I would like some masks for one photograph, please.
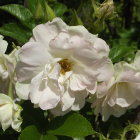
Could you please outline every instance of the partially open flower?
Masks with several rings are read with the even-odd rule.
[[[115,68],[114,76],[107,82],[103,82],[98,85],[97,96],[96,103],[93,103],[93,107],[95,107],[95,114],[99,114],[99,112],[102,116],[103,121],[106,121],[110,116],[111,115],[118,117],[125,113],[127,109],[133,108],[138,106],[139,105],[140,105],[140,63],[140,51],[138,51],[136,55],[135,59],[133,63],[129,64],[125,62],[120,62],[116,64],[115,63],[114,70]]]
[[[112,64],[109,58],[108,59],[109,48],[105,41],[90,33],[82,26],[69,26],[64,23],[60,18],[56,18],[51,22],[47,22],[49,23],[39,25],[33,29],[33,36],[28,43],[25,44],[21,49],[19,56],[20,61],[17,66],[17,75],[19,82],[17,88],[19,97],[25,99],[30,99],[32,103],[37,104],[42,110],[52,109],[59,106],[61,111],[60,112],[68,110],[77,110],[81,109],[84,105],[85,99],[89,93],[94,94],[96,91],[97,81],[104,81],[108,79],[112,74]],[[19,89],[23,83],[26,88],[26,92]]]
[[[22,120],[20,116],[20,111],[21,113],[22,109],[19,105],[15,104],[13,100],[8,96],[4,94],[0,93],[0,123],[2,127],[2,128],[4,131],[11,126],[14,130],[19,131],[20,131],[20,126],[22,122]]]

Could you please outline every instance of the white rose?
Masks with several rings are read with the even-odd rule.
[[[114,70],[115,68],[114,76],[107,82],[103,82],[98,85],[98,89],[96,94],[97,96],[96,103],[93,103],[93,107],[95,107],[95,114],[99,114],[99,112],[102,116],[103,121],[106,121],[110,116],[111,115],[118,117],[125,113],[127,109],[133,108],[138,106],[139,104],[140,106],[140,51],[138,51],[136,55],[135,59],[133,63],[129,64],[125,62],[120,62],[116,64],[115,63]]]
[[[3,41],[3,36],[0,35],[0,92],[7,93],[9,84],[9,82],[11,79],[14,83],[15,79],[15,75],[14,74],[16,63],[17,63],[18,49],[14,49],[10,54],[5,54],[5,51],[6,53],[8,43],[4,40]]]
[[[15,104],[13,100],[8,96],[4,94],[0,93],[0,123],[2,127],[2,128],[4,131],[11,126],[14,130],[19,131],[20,131],[20,126],[22,122],[22,120],[20,116],[20,111],[21,113],[22,109],[19,105]]]
[[[96,93],[97,81],[103,81],[108,80],[112,74],[112,64],[109,58],[108,59],[109,48],[105,41],[92,34],[88,32],[86,28],[82,26],[69,26],[64,23],[60,18],[56,18],[51,22],[50,22],[36,26],[33,30],[33,36],[28,43],[24,45],[19,53],[19,58],[20,60],[17,66],[17,76],[20,83],[16,86],[18,96],[23,99],[30,99],[32,103],[38,105],[42,110],[53,109],[59,106],[60,110],[60,115],[63,111],[72,110],[79,110],[84,106],[85,100],[89,92],[93,94]],[[22,84],[24,84],[24,92],[23,89]],[[59,114],[57,110],[57,114]]]

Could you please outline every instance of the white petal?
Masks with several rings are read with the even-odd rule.
[[[75,100],[74,92],[69,89],[64,93],[64,94],[61,100],[62,102],[62,111],[65,111],[69,109],[73,104]]]
[[[119,83],[118,85],[117,83],[118,93],[118,97],[116,99],[116,104],[117,104],[122,107],[127,107],[131,105],[135,100],[136,99],[134,95],[133,96],[133,91],[134,91],[132,87],[131,88],[131,84],[127,83]]]
[[[48,82],[46,80],[42,81],[43,76],[43,72],[40,72],[39,74],[32,79],[30,86],[30,92],[29,96],[31,100],[32,103],[37,104],[39,103],[40,98],[42,94],[42,89],[43,91],[45,82]]]
[[[53,79],[47,86],[47,88],[46,86],[42,92],[42,94],[39,101],[39,105],[41,109],[46,110],[51,109],[56,107],[60,100],[60,96],[59,92],[60,92],[58,88],[60,87],[56,86],[53,82],[52,84],[53,81]]]
[[[3,104],[11,102],[12,103],[13,102],[11,98],[8,96],[4,94],[0,93],[0,104]]]
[[[0,35],[0,54],[5,54],[5,53],[7,49],[8,44],[7,41],[3,40],[3,36]]]
[[[17,70],[16,68],[17,74],[17,76],[19,81],[23,81],[28,80],[35,76],[37,74],[44,68],[45,64],[49,62],[51,56],[50,55],[47,51],[47,49],[39,43],[32,42],[28,42],[30,43],[25,44],[21,49],[19,53],[20,60],[18,64],[17,65]],[[39,54],[39,58],[38,56]]]
[[[81,91],[79,91],[75,93],[74,92],[75,100],[75,101],[71,108],[71,110],[77,111],[81,109],[81,107],[82,109],[85,104],[85,99],[88,95],[87,91],[85,90]]]
[[[51,71],[48,76],[50,79],[58,80],[58,79],[60,75],[61,66],[57,63],[56,63]]]
[[[91,35],[88,31],[84,26],[79,25],[77,26],[70,26],[68,29],[68,33],[72,35],[83,37],[87,39],[90,38],[90,34]]]
[[[113,65],[111,61],[111,60],[106,57],[103,57],[103,58],[97,61],[95,61],[97,62],[93,64],[93,69],[95,69],[99,72],[98,79],[99,82],[106,81],[111,80],[109,79],[113,76],[114,70]]]
[[[55,18],[52,22],[48,22],[45,24],[41,24],[37,26],[33,29],[33,38],[30,40],[34,40],[41,43],[47,48],[50,46],[48,46],[51,39],[55,38],[57,34],[61,31],[65,30],[67,27],[67,25],[59,18]]]
[[[94,41],[94,47],[98,52],[100,55],[104,56],[108,56],[109,52],[109,47],[103,39],[99,38],[95,38]]]
[[[10,126],[12,122],[12,105],[8,103],[0,107],[0,120],[2,127],[2,129],[5,131],[9,126],[10,128]]]
[[[17,82],[15,86],[17,96],[21,99],[28,100],[29,99],[30,85],[31,84],[21,83]]]

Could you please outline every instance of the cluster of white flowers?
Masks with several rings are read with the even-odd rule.
[[[90,34],[84,26],[67,26],[60,18],[56,18],[51,22],[50,22],[36,26],[33,30],[33,37],[24,45],[19,49],[13,51],[10,55],[6,55],[5,53],[8,43],[4,41],[2,36],[0,36],[0,82],[6,83],[5,86],[0,87],[0,121],[3,131],[11,125],[15,130],[19,130],[21,122],[20,114],[21,108],[7,95],[9,86],[9,81],[12,81],[13,88],[12,89],[13,93],[16,93],[15,99],[17,95],[21,99],[26,100],[30,100],[35,106],[39,107],[43,110],[50,110],[50,112],[56,116],[63,115],[71,110],[76,111],[81,109],[85,104],[86,99],[91,96],[97,97],[93,101],[92,107],[95,108],[95,115],[102,114],[102,120],[105,121],[112,115],[118,117],[126,112],[127,109],[134,108],[140,104],[140,51],[138,51],[133,63],[129,64],[125,62],[120,62],[114,65],[114,67],[108,56],[109,52],[109,47],[104,40],[103,40],[96,35]],[[5,112],[8,118],[3,118],[1,112],[3,112],[3,107],[10,111]]]

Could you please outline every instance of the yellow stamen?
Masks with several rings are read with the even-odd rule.
[[[64,75],[66,72],[71,71],[72,67],[72,62],[71,62],[67,59],[63,59],[58,62],[61,66],[61,68],[60,73]]]

